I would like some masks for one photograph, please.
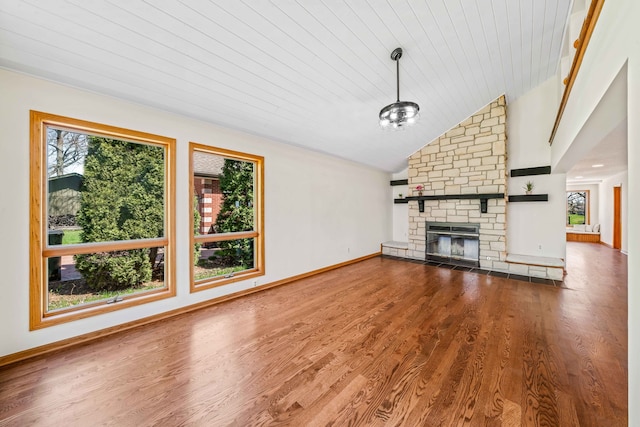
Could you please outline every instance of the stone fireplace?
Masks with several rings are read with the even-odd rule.
[[[423,200],[409,200],[409,233],[407,257],[424,260],[429,252],[426,224],[445,227],[461,223],[477,225],[477,262],[481,268],[491,270],[508,270],[506,259],[506,174],[506,99],[502,96],[491,103],[414,154],[409,159],[408,180],[410,196],[418,197],[417,186],[421,184]],[[459,250],[470,254],[473,239],[445,238],[438,240],[445,250],[449,241],[449,251],[457,251],[453,258],[460,258]]]

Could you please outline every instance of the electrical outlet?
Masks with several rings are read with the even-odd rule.
[[[253,280],[253,287],[256,287],[258,284],[258,280]]]

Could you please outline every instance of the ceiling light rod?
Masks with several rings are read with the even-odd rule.
[[[396,72],[397,94],[397,98],[396,102],[388,105],[381,110],[379,114],[379,122],[381,127],[385,129],[397,129],[415,123],[419,115],[419,107],[416,103],[408,101],[400,101],[399,90],[399,60],[402,56],[403,52],[402,48],[398,47],[391,52],[391,59],[396,61]]]
[[[397,97],[397,101],[395,102],[400,102],[399,91],[399,60],[402,56],[402,52],[403,52],[401,48],[396,48],[391,54],[391,59],[393,59],[396,63],[396,69]]]

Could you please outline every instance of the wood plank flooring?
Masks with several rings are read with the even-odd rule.
[[[627,276],[626,257],[604,245],[568,242],[568,274],[562,287],[524,282],[378,257],[273,289],[47,355],[0,368],[0,426],[179,426],[240,426],[283,425],[299,426],[352,425],[375,426],[627,426]]]

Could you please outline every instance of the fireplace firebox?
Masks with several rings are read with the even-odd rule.
[[[426,222],[426,260],[474,267],[479,267],[479,224],[467,223]]]

